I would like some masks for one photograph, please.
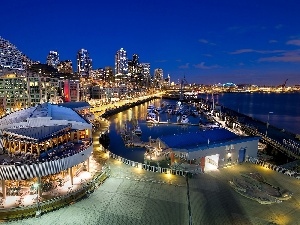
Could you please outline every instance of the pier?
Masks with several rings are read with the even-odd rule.
[[[283,129],[281,129],[254,118],[231,109],[224,106],[219,106],[219,110],[214,108],[213,102],[201,98],[193,101],[204,104],[207,109],[211,112],[212,110],[216,117],[217,112],[219,119],[225,121],[226,125],[230,128],[234,126],[239,127],[242,131],[248,135],[259,136],[261,137],[260,143],[261,142],[281,152],[288,157],[294,159],[300,159],[300,142],[298,138],[297,140],[297,135]]]
[[[183,123],[175,122],[163,121],[159,121],[157,122],[148,122],[146,123],[155,124],[165,124],[180,125],[195,126],[199,126],[199,124],[191,123]]]

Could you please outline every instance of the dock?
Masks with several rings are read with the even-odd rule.
[[[122,131],[121,134],[121,136],[123,140],[126,147],[146,147],[144,146],[148,143],[144,143],[139,136],[133,133],[131,129],[126,125]]]
[[[199,124],[187,123],[170,122],[168,121],[160,121],[156,122],[148,121],[145,123],[156,124],[165,124],[178,125],[182,125],[195,126],[199,126]]]
[[[222,112],[222,115],[220,119],[226,122],[227,127],[232,128],[234,124],[238,125],[241,130],[248,135],[257,136],[261,137],[260,143],[261,142],[281,152],[288,157],[292,159],[300,159],[300,142],[297,135],[285,130],[268,124],[268,122],[264,122],[246,115],[224,106],[220,106],[220,112]],[[197,99],[197,103],[201,103],[211,110],[213,109],[213,103],[200,98],[201,99]]]

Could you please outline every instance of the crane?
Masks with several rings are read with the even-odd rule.
[[[287,84],[288,79],[286,79],[283,84],[277,86],[278,91],[280,91],[284,92],[286,87],[286,82]]]
[[[180,99],[178,100],[182,101],[184,98],[184,92],[183,94],[184,85],[187,85],[188,83],[185,77],[185,74],[183,79],[181,79],[180,84]]]
[[[285,88],[286,87],[286,83],[288,80],[287,78],[283,84],[282,83],[282,88]]]

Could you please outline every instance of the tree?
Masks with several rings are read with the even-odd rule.
[[[17,111],[21,109],[22,107],[22,102],[18,101],[14,101],[13,107],[13,111]]]
[[[4,107],[4,105],[0,105],[0,116],[1,118],[4,114],[5,116],[6,111]]]

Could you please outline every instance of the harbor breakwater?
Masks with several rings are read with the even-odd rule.
[[[123,111],[134,107],[144,103],[150,101],[157,98],[160,98],[156,96],[151,96],[153,97],[146,98],[142,100],[139,100],[135,102],[127,103],[123,105],[119,106],[115,106],[114,108],[110,108],[106,109],[104,113],[100,116],[103,118],[109,118],[111,116]]]
[[[264,122],[250,116],[246,115],[224,106],[220,105],[215,106],[213,102],[202,98],[200,98],[192,101],[200,102],[206,105],[207,108],[215,114],[219,115],[221,120],[225,120],[228,127],[232,128],[233,125],[239,126],[242,131],[249,135],[260,136],[261,138],[260,142],[264,143],[273,148],[281,152],[291,159],[300,159],[300,142],[296,134],[293,133],[268,124],[268,122]]]

